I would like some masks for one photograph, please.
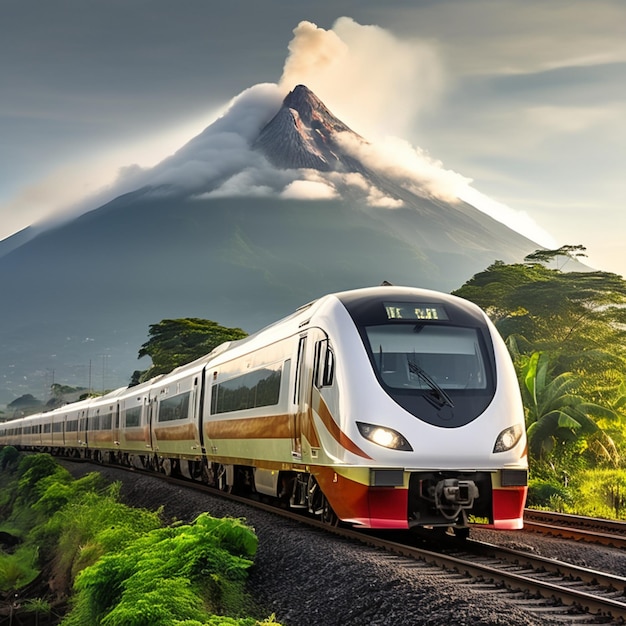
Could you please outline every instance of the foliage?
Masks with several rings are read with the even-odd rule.
[[[179,366],[190,362],[207,354],[220,344],[244,338],[247,334],[239,328],[230,328],[222,326],[213,321],[196,318],[186,318],[182,319],[166,319],[149,327],[149,340],[140,347],[138,358],[149,356],[152,360],[152,366],[147,371],[142,373],[137,372],[132,376],[142,382],[156,375],[166,373]]]
[[[545,509],[564,512],[566,508],[573,503],[572,494],[570,489],[561,484],[541,479],[532,479],[529,483],[527,506],[539,509]]]
[[[530,254],[525,257],[525,262],[530,263],[538,262],[543,263],[549,263],[554,261],[558,264],[560,264],[561,259],[565,259],[562,265],[557,268],[560,269],[571,259],[573,259],[588,256],[585,254],[586,248],[581,245],[565,245],[555,250],[549,250],[539,249]]]
[[[20,498],[27,504],[33,503],[41,494],[42,489],[45,489],[45,483],[38,484],[45,478],[55,477],[54,480],[67,481],[70,477],[69,472],[57,464],[51,455],[44,453],[24,456],[20,462],[18,468],[18,485]]]
[[[626,520],[626,474],[623,470],[605,469],[594,469],[580,473],[576,478],[576,487],[580,495],[576,500],[570,512],[582,515],[588,515],[596,517],[611,518]]]
[[[30,583],[38,576],[40,571],[38,567],[38,551],[36,546],[22,545],[13,554],[4,554],[0,552],[0,590],[4,592],[13,592]]]
[[[596,461],[617,464],[618,456],[616,448],[611,438],[600,429],[593,417],[616,418],[614,412],[607,408],[588,402],[576,393],[580,383],[570,371],[553,378],[549,376],[549,362],[544,353],[535,352],[526,361],[522,369],[522,391],[525,401],[526,423],[528,431],[529,449],[536,459],[543,462],[546,456],[564,444],[575,442],[580,439],[584,439],[587,445],[587,450],[592,453]],[[558,453],[553,453],[553,459],[558,458]]]
[[[496,262],[486,270],[476,275],[454,293],[474,302],[483,308],[495,324],[503,337],[516,337],[522,352],[543,350],[555,352],[559,373],[596,364],[602,368],[611,363],[623,371],[626,349],[626,281],[617,275],[604,272],[564,272],[547,268],[540,264],[507,264]]]
[[[75,479],[47,454],[20,455],[12,478],[1,490],[11,494],[0,511],[0,524],[21,525],[19,547],[11,554],[0,554],[0,591],[12,593],[30,583],[39,575],[42,564],[47,563],[51,587],[61,594],[75,583],[76,594],[63,624],[152,625],[163,624],[257,626],[276,624],[273,616],[262,622],[245,614],[257,611],[245,592],[245,580],[258,544],[257,535],[239,519],[217,519],[203,513],[193,524],[162,527],[161,513],[127,507],[119,501],[120,483],[106,485],[98,472]],[[22,601],[20,611],[48,615],[53,609],[44,598]]]
[[[570,260],[584,256],[585,247],[568,245],[555,250],[539,250],[527,256],[524,263],[508,264],[498,261],[475,276],[454,293],[476,303],[484,309],[506,342],[517,370],[523,397],[528,428],[531,475],[558,487],[564,476],[574,477],[587,469],[604,465],[616,468],[622,467],[626,456],[626,281],[618,275],[597,271],[564,272],[553,267],[563,267]],[[561,505],[567,507],[567,499]]]
[[[12,446],[4,446],[0,451],[0,470],[4,471],[9,470],[17,466],[20,456],[19,451]]]
[[[89,623],[100,623],[104,626],[176,624],[178,620],[190,619],[205,623],[212,613],[226,613],[238,609],[237,603],[243,592],[243,584],[257,547],[257,538],[251,530],[238,520],[217,519],[203,513],[190,525],[156,529],[138,538],[119,551],[105,555],[92,566],[83,570],[76,579],[77,601],[73,611],[63,623],[67,626]]]
[[[120,483],[114,483],[101,492],[88,490],[89,481],[82,483],[76,481],[72,485],[72,493],[67,495],[66,505],[57,511],[38,531],[37,538],[41,545],[45,546],[52,565],[54,576],[63,581],[70,581],[85,567],[94,563],[99,557],[108,552],[122,548],[142,534],[160,526],[159,514],[142,509],[130,508],[119,502]],[[42,500],[50,499],[49,491],[56,492],[57,488],[51,484],[49,488],[42,496]]]

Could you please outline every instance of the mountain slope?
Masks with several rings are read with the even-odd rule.
[[[181,176],[164,177],[165,167],[149,172],[155,181],[5,251],[0,258],[0,293],[4,294],[0,318],[0,403],[28,392],[40,397],[52,381],[98,389],[126,384],[134,369],[145,369],[148,363],[136,361],[139,347],[147,338],[148,326],[165,318],[204,317],[251,332],[291,312],[296,307],[327,292],[391,282],[450,291],[495,260],[518,261],[539,246],[463,202],[449,203],[413,191],[367,166],[344,149],[337,133],[356,136],[305,88],[298,88],[238,147],[237,159],[220,169],[190,191],[180,184]],[[171,158],[179,174],[189,162],[204,174],[213,164],[202,162],[193,147],[201,144],[204,152],[213,135],[224,137],[210,128]],[[326,199],[299,199],[282,192],[296,179],[334,185],[335,193]],[[245,176],[279,188],[277,192],[262,190],[264,195],[226,194],[223,185]],[[362,193],[365,185],[396,201],[398,209],[369,205]]]

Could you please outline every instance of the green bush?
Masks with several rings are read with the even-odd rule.
[[[568,487],[545,480],[535,479],[529,481],[527,502],[527,506],[531,508],[546,509],[564,512],[566,508],[572,504],[572,496]]]
[[[578,496],[572,512],[581,515],[611,519],[626,520],[626,471],[618,469],[597,469],[584,472],[576,477],[576,485]]]
[[[203,513],[191,524],[152,530],[126,545],[122,550],[105,555],[93,565],[84,569],[76,578],[77,601],[74,609],[62,624],[69,626],[90,623],[110,626],[171,625],[183,620],[197,620],[204,624],[215,613],[239,614],[245,603],[244,583],[259,541],[252,531],[239,520],[217,519]]]
[[[119,501],[120,483],[105,485],[99,473],[92,473],[76,480],[48,454],[20,455],[19,462],[9,451],[4,457],[15,469],[12,481],[4,471],[0,503],[0,527],[22,539],[22,545],[11,555],[0,554],[0,591],[16,591],[34,580],[43,564],[49,564],[51,586],[60,594],[74,586],[71,610],[62,622],[64,626],[93,625],[118,626],[260,626],[277,624],[273,616],[261,622],[247,615],[257,610],[245,591],[245,581],[258,545],[257,536],[239,519],[216,519],[203,513],[192,524],[163,527],[160,510],[155,512],[125,506]],[[22,610],[39,613],[51,612],[51,606],[44,598],[23,601]]]
[[[0,470],[4,471],[6,470],[10,470],[16,467],[19,459],[20,458],[20,454],[18,450],[12,446],[4,446],[0,451]]]
[[[22,545],[12,554],[6,554],[0,553],[0,591],[7,592],[13,592],[32,582],[38,576],[40,571],[38,567],[38,551],[36,547],[26,545]]]

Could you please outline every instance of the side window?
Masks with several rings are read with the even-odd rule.
[[[268,406],[278,405],[280,398],[282,370],[282,363],[264,367],[212,386],[212,397],[211,414],[217,414]]]
[[[306,336],[300,338],[298,348],[296,368],[293,400],[294,404],[298,404],[300,400],[300,391],[301,381],[303,373],[305,356]]]
[[[325,339],[316,343],[314,359],[314,379],[316,387],[321,389],[323,387],[332,385],[334,378],[335,363],[334,354],[329,344],[329,340]]]
[[[187,392],[182,394],[177,395],[161,400],[159,404],[158,419],[159,422],[187,419],[189,415],[189,402],[191,393]]]
[[[125,427],[136,427],[140,426],[140,422],[142,406],[136,406],[135,407],[131,407],[125,410]]]

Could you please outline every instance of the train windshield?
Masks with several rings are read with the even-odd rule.
[[[396,325],[388,324],[365,327],[366,334],[376,370],[384,384],[392,388],[408,390],[413,389],[425,389],[434,392],[448,405],[452,402],[445,390],[480,389],[485,390],[487,383],[485,363],[480,345],[477,329],[443,325],[413,324],[404,323]]]
[[[341,300],[354,322],[368,354],[369,360],[383,391],[402,407],[420,420],[444,428],[456,428],[471,422],[483,413],[494,397],[496,386],[495,354],[489,328],[482,310],[464,301],[417,290],[412,293],[402,288],[386,287],[371,294],[357,295],[343,294]]]

